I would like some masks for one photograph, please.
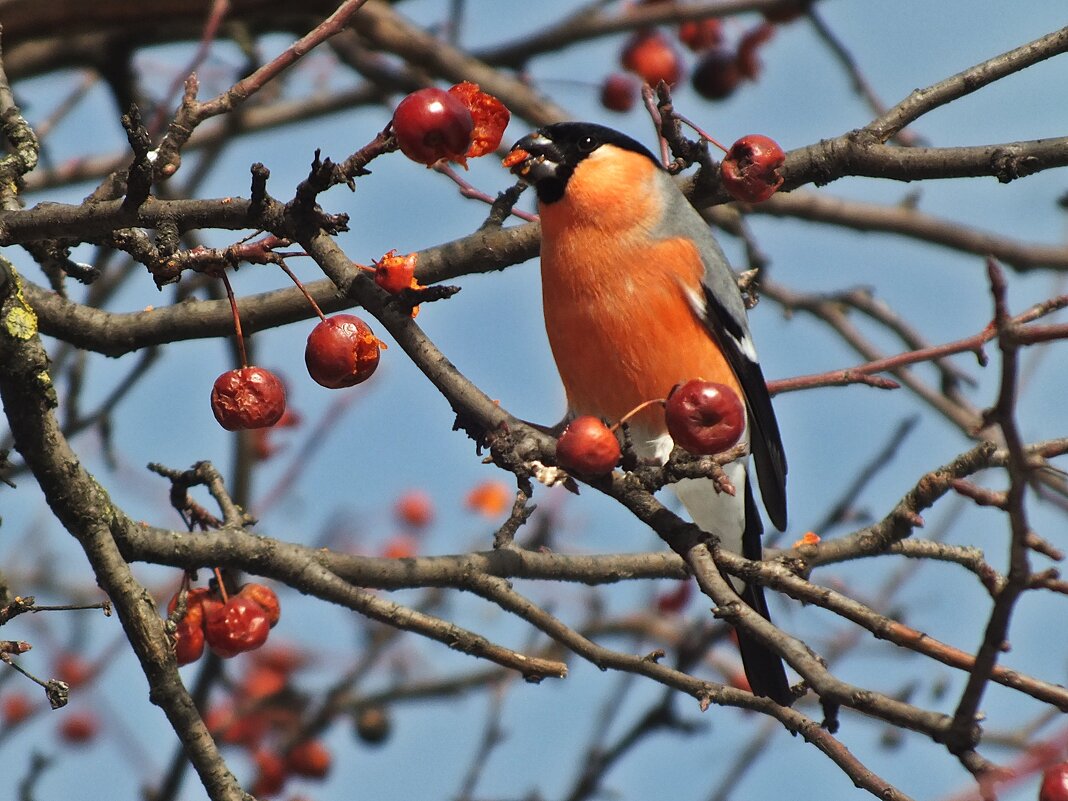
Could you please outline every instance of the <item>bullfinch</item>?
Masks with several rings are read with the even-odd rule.
[[[518,141],[505,163],[536,191],[542,231],[540,251],[544,318],[551,349],[566,392],[569,416],[590,415],[615,422],[644,402],[663,397],[677,384],[696,378],[728,385],[744,402],[747,422],[742,436],[752,454],[763,503],[773,524],[782,531],[787,521],[785,483],[787,468],[778,426],[748,326],[745,305],[735,277],[715,237],[653,154],[634,139],[602,125],[569,122],[546,126]],[[721,546],[755,560],[762,558],[762,525],[748,474],[748,454],[724,467],[736,494],[718,493],[710,479],[684,479],[671,485],[697,525],[719,537]],[[737,634],[746,676],[754,693],[788,706],[793,700],[781,658],[740,630]],[[663,464],[673,447],[662,408],[653,404],[629,420],[636,455]],[[744,602],[770,620],[762,586],[733,579],[732,584]]]

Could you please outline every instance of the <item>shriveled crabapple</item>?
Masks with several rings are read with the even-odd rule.
[[[375,337],[368,325],[355,315],[337,314],[321,321],[313,330],[308,338],[305,353],[305,361],[310,375],[316,382],[325,387],[334,389],[353,386],[367,380],[377,369],[383,343]]]
[[[559,464],[564,468],[581,474],[594,476],[607,474],[612,471],[621,458],[621,449],[614,433],[598,418],[591,416],[580,416],[570,422],[558,439],[556,453]]]
[[[247,366],[225,372],[215,380],[211,394],[211,406],[215,417],[222,427],[230,431],[268,427],[274,425],[284,414],[286,403],[286,394],[284,384],[275,374],[261,367]]]
[[[474,130],[474,123],[471,113],[459,98],[445,90],[431,87],[412,92],[397,105],[392,120],[392,130],[402,153],[414,161],[430,166],[441,159],[462,160],[470,147]]]
[[[785,180],[779,171],[785,162],[785,155],[782,149],[774,140],[760,134],[749,134],[734,143],[721,163],[720,171],[724,188],[736,200],[753,203],[764,201],[771,197]]]
[[[669,434],[678,446],[695,455],[711,455],[727,450],[739,441],[745,429],[745,409],[737,393],[725,384],[694,379],[675,388],[665,401],[665,418]]]

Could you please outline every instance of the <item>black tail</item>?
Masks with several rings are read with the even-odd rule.
[[[780,705],[790,706],[794,699],[789,687],[782,659],[762,644],[738,630],[737,637],[745,674],[754,694],[770,698]],[[761,537],[763,528],[750,483],[746,481],[746,528],[743,538],[743,554],[747,559],[758,560],[762,557]],[[770,616],[762,585],[750,582],[739,595],[743,601],[770,622]]]

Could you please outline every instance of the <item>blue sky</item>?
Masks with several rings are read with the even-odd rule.
[[[389,506],[408,487],[427,488],[439,512],[424,548],[434,554],[490,547],[493,524],[464,510],[462,497],[479,480],[508,477],[481,463],[467,437],[454,431],[448,404],[394,345],[373,380],[351,391],[353,399],[280,503],[262,515],[259,532],[311,545],[341,528],[372,552],[395,532]],[[806,292],[868,286],[936,344],[976,333],[992,316],[982,260],[883,235],[856,233],[756,215],[749,220],[777,281]],[[775,400],[790,464],[791,541],[813,525],[904,417],[924,415],[893,463],[868,486],[860,504],[879,517],[922,474],[968,448],[968,439],[905,393],[855,387],[790,394]],[[887,103],[1065,24],[1061,2],[977,4],[966,1],[855,4],[837,0],[819,5],[826,21],[855,54],[876,91]],[[178,528],[162,481],[143,470],[149,460],[182,468],[204,458],[228,469],[232,436],[216,426],[206,399],[215,376],[231,366],[225,343],[207,340],[174,344],[114,419],[117,467],[106,467],[95,433],[79,436],[74,447],[132,517]],[[498,274],[466,277],[454,299],[424,307],[417,321],[466,375],[519,417],[549,423],[560,417],[564,402],[541,325],[537,264],[533,261]],[[764,53],[765,75],[722,104],[708,104],[686,87],[676,92],[677,106],[725,142],[758,131],[793,149],[864,125],[872,116],[805,21],[783,27]],[[307,789],[314,798],[448,798],[476,751],[489,700],[478,696],[396,708],[394,737],[381,750],[367,750],[339,723],[328,733],[338,761],[328,783]],[[502,723],[509,737],[487,763],[479,797],[520,797],[536,788],[551,799],[567,790],[601,704],[619,691],[620,677],[574,661],[567,681],[507,685]],[[351,214],[351,231],[338,237],[351,259],[366,263],[393,248],[412,251],[463,236],[481,224],[487,208],[461,198],[448,180],[395,154],[378,162],[354,194],[338,187],[320,198],[326,210]],[[113,798],[132,797],[166,765],[175,744],[129,653],[118,652],[95,692],[72,701],[103,710],[109,736],[46,773],[39,797],[72,797],[88,786],[107,786]],[[911,184],[853,178],[805,191],[892,205],[918,192],[920,209],[1021,240],[1057,243],[1064,239],[1064,171],[1051,171],[1003,186],[991,178]],[[913,129],[937,147],[1064,135],[1068,62],[1062,56],[923,117]],[[653,736],[607,782],[623,799],[704,799],[763,720],[731,710],[699,711],[684,701],[677,706],[709,730],[697,737]],[[271,193],[285,199],[306,173],[314,148],[339,159],[371,139],[390,117],[387,108],[369,108],[249,138],[227,149],[199,195],[247,195],[249,163],[260,160],[271,169]],[[909,623],[966,650],[977,647],[990,602],[967,574],[951,567],[922,565],[902,590],[898,608]],[[41,560],[90,593],[93,583],[75,545],[48,515],[30,481],[23,478],[17,493],[4,492],[0,560],[9,574],[24,575]],[[596,81],[613,69],[622,37],[608,37],[532,62],[529,77],[576,117],[612,124],[649,143],[651,127],[641,110],[614,116],[598,107]],[[937,798],[967,785],[967,774],[941,748],[909,734],[896,749],[880,748],[881,725],[847,714],[840,737],[867,765],[916,798]],[[764,301],[750,316],[768,379],[846,367],[861,361],[820,327]],[[593,491],[567,497],[542,489],[536,501],[560,514],[557,548],[579,552],[659,550],[655,536]],[[291,446],[256,477],[254,496],[260,498],[284,472],[289,456],[338,396],[306,379],[301,356],[311,321],[254,336],[257,360],[288,378],[291,402],[308,423],[278,438]],[[788,785],[797,797],[853,798],[859,791],[816,749],[778,729],[767,755],[742,783],[738,797],[772,797]],[[920,683],[916,704],[951,711],[962,675],[866,641],[836,667],[844,678],[892,693],[914,679]],[[359,656],[362,638],[353,614],[283,592],[284,616],[274,636],[322,647],[324,666],[338,672]],[[1033,593],[1021,605],[1006,662],[1056,682],[1064,682],[1068,644],[1047,622],[1063,618],[1063,600]],[[1062,347],[1034,359],[1020,406],[1021,427],[1028,440],[1063,435],[1066,363]],[[513,4],[469,1],[463,41],[474,46],[523,36],[565,13],[570,3]],[[115,152],[124,138],[102,87],[47,142],[56,163],[84,151]],[[4,635],[42,643],[23,662],[47,674],[47,642],[81,635],[90,658],[111,648],[119,634],[115,620],[29,619]],[[1007,528],[997,514],[944,502],[929,514],[927,534],[944,526],[949,541],[981,546],[996,566],[1004,566]],[[528,628],[475,599],[450,596],[445,616],[518,648],[529,640]],[[775,598],[776,620],[821,650],[848,629],[818,610]],[[433,643],[409,640],[396,659],[416,676],[471,670],[477,663]],[[902,561],[886,559],[822,570],[815,578],[866,598]],[[32,122],[44,118],[80,76],[69,74],[15,86]],[[20,775],[33,748],[56,751],[47,717],[0,749],[4,775]],[[589,592],[580,587],[519,584],[520,591],[547,602],[572,625],[583,621]],[[991,731],[1007,731],[1034,718],[1039,706],[993,689],[984,705]],[[89,357],[83,409],[105,396],[136,358]],[[1009,273],[1014,311],[1065,290],[1059,280]],[[658,686],[634,679],[618,697],[617,733],[659,695]],[[128,311],[167,302],[145,275],[131,280],[111,308]],[[954,361],[978,381],[970,396],[978,406],[993,403],[999,374],[962,356]],[[243,266],[234,283],[239,292],[258,292],[287,284],[278,270]],[[490,158],[472,162],[468,180],[491,194],[511,184],[510,177]],[[648,604],[651,587],[631,583],[604,594],[609,611],[620,612]],[[207,94],[241,61],[235,49],[218,45],[204,73]],[[142,54],[165,85],[189,54],[173,46]],[[1035,529],[1063,546],[1063,516],[1032,502]],[[440,19],[446,3],[417,0],[399,6],[412,19]],[[175,571],[139,567],[138,574],[154,586],[175,580]],[[89,187],[29,199],[77,201]],[[318,278],[310,260],[290,262],[303,279]],[[720,237],[735,265],[743,263],[740,243]],[[1004,795],[1010,799],[1034,797],[1034,781]],[[506,141],[528,132],[522,120],[513,120]],[[207,244],[229,245],[230,235],[206,232]],[[950,692],[933,698],[931,684],[944,677]],[[182,798],[203,797],[191,777]],[[756,20],[745,16],[727,26],[737,32]],[[28,278],[41,278],[16,251]],[[283,37],[270,37],[264,48],[285,46]],[[1011,754],[989,748],[996,761]],[[239,778],[249,769],[235,758]]]

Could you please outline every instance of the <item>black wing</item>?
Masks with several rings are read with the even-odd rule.
[[[762,500],[772,522],[778,530],[785,530],[787,523],[786,486],[787,464],[778,426],[765,380],[759,364],[747,355],[746,350],[752,351],[749,333],[706,285],[705,290],[706,312],[706,324],[725,355],[742,388],[748,408],[751,444]]]

